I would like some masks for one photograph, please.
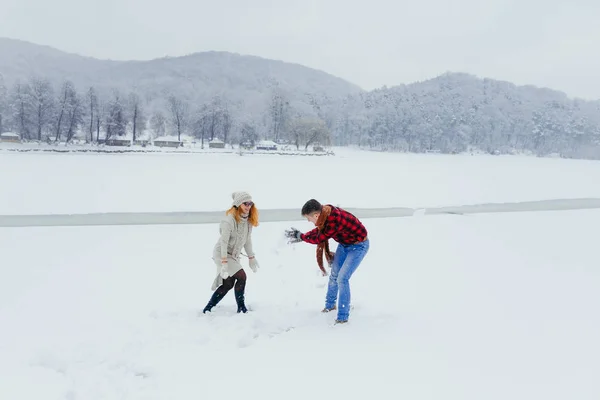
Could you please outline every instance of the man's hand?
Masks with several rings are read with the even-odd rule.
[[[287,230],[285,230],[285,236],[289,239],[287,243],[297,243],[302,241],[301,237],[302,233],[298,230],[297,229],[292,227],[291,229]]]

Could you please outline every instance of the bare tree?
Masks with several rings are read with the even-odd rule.
[[[227,143],[232,127],[232,119],[227,100],[223,100],[218,96],[214,96],[210,102],[203,105],[199,108],[195,115],[192,128],[195,136],[201,139],[202,147],[203,148],[205,138],[211,141],[218,137],[222,137],[224,142]]]
[[[222,115],[222,125],[223,139],[224,143],[227,143],[229,138],[230,133],[232,128],[232,117],[228,106],[227,105],[223,108]]]
[[[107,113],[107,104],[102,101],[98,98],[98,99],[95,116],[95,122],[94,127],[96,131],[96,142],[100,142],[100,133],[101,127]]]
[[[177,133],[179,142],[181,139],[181,135],[185,130],[187,126],[188,120],[188,107],[187,103],[182,100],[174,95],[170,95],[168,99],[169,107],[171,114],[171,121]]]
[[[32,106],[34,110],[33,117],[33,124],[36,132],[37,140],[42,141],[42,132],[51,126],[52,122],[52,113],[54,106],[54,91],[48,78],[33,77],[30,81]]]
[[[301,145],[304,145],[305,152],[311,144],[319,143],[325,145],[329,145],[330,141],[330,134],[324,122],[319,119],[297,118],[290,125],[290,133],[298,150]]]
[[[150,128],[153,133],[153,136],[156,137],[165,136],[166,132],[167,119],[162,112],[158,111],[151,116],[150,122]]]
[[[220,96],[214,96],[209,104],[205,108],[206,111],[204,113],[207,119],[209,139],[210,141],[214,140],[222,126],[222,102]]]
[[[137,137],[138,131],[143,131],[145,128],[145,119],[143,109],[141,103],[140,96],[136,92],[132,92],[129,96],[128,101],[128,105],[131,119],[133,136],[134,143]]]
[[[99,114],[98,105],[98,97],[95,89],[93,86],[88,89],[87,96],[89,116],[89,128],[90,142],[94,142],[94,123],[98,118],[97,114]]]
[[[72,82],[68,80],[63,83],[62,87],[58,97],[57,108],[57,112],[55,122],[55,141],[58,142],[66,127],[65,121],[67,117],[72,100],[76,95],[75,87]]]
[[[70,93],[69,103],[67,108],[66,119],[67,132],[66,133],[66,143],[70,142],[74,136],[78,128],[84,121],[84,107],[82,99],[77,92],[74,91]]]
[[[269,110],[271,129],[271,134],[274,141],[277,142],[282,138],[284,129],[288,120],[290,111],[290,104],[288,99],[284,92],[279,88],[275,87],[272,92],[269,106]]]
[[[212,121],[210,107],[205,103],[196,113],[194,120],[193,118],[192,128],[194,137],[200,138],[201,142],[201,148],[204,149],[204,142],[205,138],[209,135]]]

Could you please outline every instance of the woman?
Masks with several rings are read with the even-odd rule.
[[[246,192],[233,192],[232,197],[233,201],[232,206],[226,213],[220,224],[220,237],[214,248],[213,259],[217,268],[217,275],[214,280],[211,289],[215,291],[202,313],[209,311],[220,302],[227,293],[233,288],[238,309],[237,313],[248,311],[245,305],[244,295],[246,282],[246,274],[239,261],[242,248],[246,251],[249,261],[249,265],[254,273],[259,267],[252,246],[252,228],[258,226],[258,211],[255,206],[250,195]]]

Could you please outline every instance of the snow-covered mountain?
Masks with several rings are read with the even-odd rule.
[[[162,58],[145,61],[121,61],[103,60],[67,53],[54,48],[6,38],[0,38],[0,71],[7,87],[20,80],[25,81],[33,76],[41,76],[49,79],[57,87],[66,79],[72,81],[77,89],[84,93],[91,85],[101,93],[117,89],[125,93],[135,88],[149,103],[172,94],[195,104],[202,104],[216,94],[226,97],[236,103],[246,104],[250,111],[254,111],[251,105],[260,103],[262,111],[264,101],[270,94],[272,87],[278,87],[289,94],[291,102],[304,102],[307,94],[317,95],[326,93],[328,97],[339,98],[363,91],[358,86],[327,73],[300,65],[253,56],[222,52],[202,52],[179,57]]]
[[[145,61],[120,61],[100,60],[67,53],[48,47],[10,39],[0,39],[0,131],[13,130],[26,139],[38,139],[48,134],[57,137],[61,98],[70,93],[71,104],[84,104],[71,119],[79,128],[84,114],[96,114],[97,122],[88,117],[85,126],[99,126],[98,133],[109,128],[118,137],[131,128],[133,112],[132,97],[142,114],[135,113],[155,135],[182,133],[210,139],[217,137],[229,142],[245,137],[287,141],[304,146],[309,141],[311,129],[319,127],[321,141],[341,145],[357,145],[383,151],[458,153],[475,149],[491,153],[533,153],[541,156],[556,155],[574,158],[600,158],[600,101],[573,99],[560,91],[485,78],[463,73],[449,72],[428,80],[365,91],[351,83],[321,71],[296,64],[224,52],[209,52]],[[95,104],[88,95],[91,87],[98,96]],[[68,92],[63,84],[66,78],[73,84]],[[175,127],[173,115],[180,115],[175,120],[186,124]],[[178,114],[173,114],[173,104],[179,104]]]

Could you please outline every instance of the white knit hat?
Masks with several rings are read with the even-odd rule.
[[[236,192],[232,193],[232,197],[233,201],[232,205],[238,207],[243,203],[252,201],[252,198],[249,193],[241,191]]]

